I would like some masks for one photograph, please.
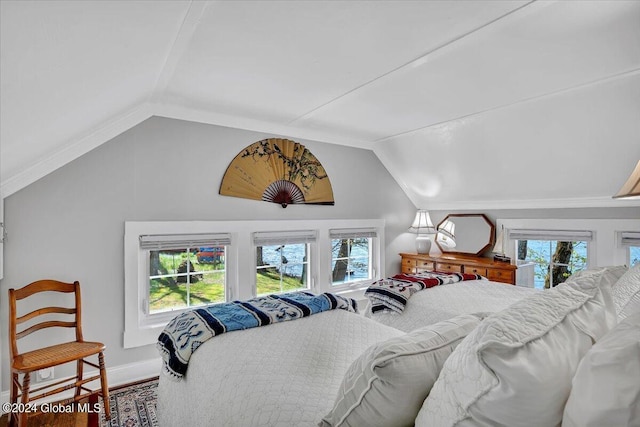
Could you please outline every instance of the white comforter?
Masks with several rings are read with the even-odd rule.
[[[463,314],[467,314],[479,312],[494,312],[502,310],[517,301],[537,291],[531,288],[515,286],[484,280],[473,280],[460,282],[448,285],[437,286],[420,291],[411,296],[402,314],[390,313],[380,313],[372,314],[367,311],[366,315],[379,322],[406,332]]]
[[[402,332],[375,322],[360,315],[340,310],[332,310],[293,321],[223,334],[206,342],[193,353],[184,381],[174,382],[161,374],[158,392],[158,417],[160,426],[237,426],[315,426],[332,407],[344,374],[352,362],[367,348],[377,342],[403,334]]]

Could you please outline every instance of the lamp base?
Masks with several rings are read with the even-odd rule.
[[[430,253],[431,245],[431,241],[429,237],[425,236],[418,236],[416,239],[416,249],[417,253],[422,254],[428,254]]]

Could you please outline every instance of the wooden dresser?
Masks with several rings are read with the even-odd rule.
[[[427,254],[407,253],[401,253],[402,261],[402,273],[407,274],[411,274],[428,271],[456,272],[460,273],[477,274],[481,275],[492,281],[500,282],[515,285],[517,267],[508,263],[496,262],[489,258],[485,258],[476,256],[445,254],[433,256]]]

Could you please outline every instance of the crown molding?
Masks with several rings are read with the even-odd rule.
[[[518,210],[527,209],[547,209],[560,208],[564,209],[577,208],[597,208],[606,207],[611,208],[640,206],[640,200],[626,199],[613,199],[609,197],[575,198],[542,199],[520,200],[485,200],[463,201],[429,201],[425,204],[423,200],[416,200],[415,197],[410,197],[416,206],[431,210],[453,210],[457,211],[466,210],[493,210],[514,209]]]

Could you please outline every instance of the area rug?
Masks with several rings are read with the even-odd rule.
[[[100,427],[158,427],[156,412],[158,377],[111,389],[110,390],[110,398],[111,420],[106,421],[102,412]]]

